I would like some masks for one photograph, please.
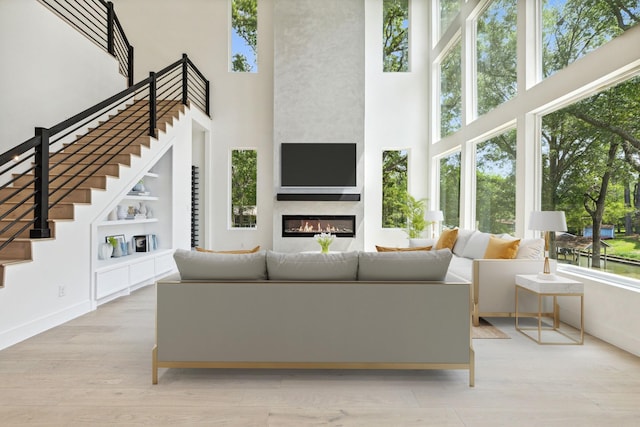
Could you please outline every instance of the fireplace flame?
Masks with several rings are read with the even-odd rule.
[[[307,221],[302,225],[293,231],[309,233],[312,232],[316,233],[317,232],[321,232],[334,233],[340,231],[334,225],[328,224],[323,227],[320,221],[316,224],[311,224]]]

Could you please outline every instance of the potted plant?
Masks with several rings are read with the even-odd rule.
[[[418,199],[407,193],[405,196],[405,203],[403,209],[407,222],[407,226],[404,231],[407,233],[409,239],[412,239],[421,237],[427,225],[425,218],[426,203],[427,199]]]

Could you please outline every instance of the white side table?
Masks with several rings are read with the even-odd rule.
[[[584,285],[580,282],[563,278],[557,278],[554,280],[547,280],[541,279],[536,275],[516,275],[515,278],[516,287],[515,292],[515,328],[526,336],[540,344],[567,344],[582,345],[584,341]],[[569,334],[560,329],[559,314],[559,308],[557,302],[557,296],[568,297],[574,296],[580,298],[580,323],[579,338]],[[528,328],[522,328],[519,324],[518,298],[521,291],[528,292],[536,295],[538,299],[537,328],[532,327]],[[542,308],[543,297],[549,296],[553,297],[553,325],[549,327],[543,327],[542,318],[543,317]],[[569,339],[569,342],[547,341],[543,341],[543,331],[552,331],[560,334]],[[525,331],[537,331],[537,335],[528,333]]]

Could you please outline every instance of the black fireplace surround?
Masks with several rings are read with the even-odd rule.
[[[337,237],[355,237],[355,215],[282,215],[282,237],[312,237],[316,234],[324,232],[333,234]]]

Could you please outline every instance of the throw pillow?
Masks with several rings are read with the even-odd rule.
[[[400,252],[360,252],[358,264],[358,280],[363,281],[441,281],[445,279],[452,256],[450,249],[441,250]]]
[[[490,236],[487,248],[484,255],[484,259],[511,259],[515,258],[518,250],[520,239],[502,239],[494,236]]]
[[[544,239],[540,238],[532,238],[530,239],[525,239],[521,240],[516,257],[518,259],[540,259],[544,258]]]
[[[472,235],[478,231],[473,230],[463,229],[459,229],[458,232],[455,244],[452,250],[453,253],[458,256],[462,256],[462,255],[467,244]]]
[[[464,249],[462,255],[464,258],[475,259],[482,259],[486,250],[489,240],[490,234],[482,232],[476,232],[471,235]]]
[[[266,260],[269,280],[298,280],[303,281],[356,280],[358,264],[358,256],[357,252],[324,253],[285,253],[275,252],[271,250],[267,252]]]
[[[388,247],[376,245],[376,248],[377,252],[401,252],[405,251],[409,252],[414,251],[428,251],[432,249],[432,246],[405,247]]]
[[[443,230],[435,246],[436,250],[447,248],[447,249],[452,250],[456,241],[458,233],[458,228],[448,229]]]
[[[213,253],[226,254],[241,254],[254,253],[259,251],[260,250],[260,246],[259,245],[251,249],[226,250],[224,251],[217,251],[196,247],[195,250],[199,252]]]
[[[173,256],[180,274],[182,280],[263,280],[267,278],[266,269],[266,255],[265,251],[261,251],[247,254],[228,254],[208,253],[181,249],[177,249]]]

